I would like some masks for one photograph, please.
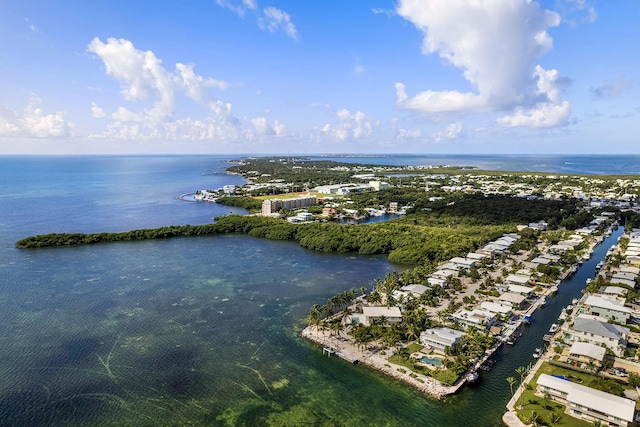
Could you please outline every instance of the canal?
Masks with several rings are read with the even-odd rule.
[[[579,266],[574,275],[562,281],[555,296],[548,297],[545,307],[538,309],[532,316],[531,324],[522,328],[523,335],[519,338],[513,346],[505,345],[494,354],[495,364],[490,372],[480,371],[480,377],[475,384],[468,385],[457,395],[450,398],[459,405],[478,414],[483,414],[482,419],[490,412],[497,425],[503,425],[500,421],[502,415],[506,410],[506,404],[511,397],[509,385],[506,381],[506,377],[520,378],[515,371],[518,367],[532,365],[535,361],[532,355],[536,348],[544,346],[543,336],[548,333],[552,323],[558,323],[558,318],[563,308],[572,303],[573,298],[581,298],[583,290],[586,286],[586,280],[595,277],[597,263],[604,259],[609,248],[617,243],[617,239],[624,233],[624,227],[620,227],[595,248],[590,259]]]

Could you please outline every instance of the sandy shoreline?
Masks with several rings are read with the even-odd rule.
[[[449,386],[443,385],[434,378],[413,372],[410,370],[401,366],[393,364],[386,360],[386,356],[379,354],[377,350],[359,349],[350,338],[346,338],[342,335],[336,335],[330,336],[314,326],[308,326],[301,333],[302,337],[331,350],[335,352],[334,356],[341,357],[339,353],[345,354],[352,357],[343,357],[345,360],[354,359],[360,363],[384,373],[398,380],[408,384],[430,396],[439,399],[447,395],[455,393],[465,381],[463,375],[455,385]],[[399,369],[407,371],[403,373]]]

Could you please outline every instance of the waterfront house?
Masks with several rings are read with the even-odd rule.
[[[458,309],[452,316],[452,320],[456,321],[465,329],[470,326],[473,326],[481,330],[490,328],[496,321],[496,317],[492,313],[485,310],[477,309],[470,310],[462,309]]]
[[[545,374],[541,374],[538,379],[536,389],[540,396],[550,395],[552,399],[566,405],[566,413],[576,418],[582,419],[590,422],[599,421],[605,425],[614,426],[627,426],[633,422],[635,414],[635,401],[581,385],[565,379]]]
[[[584,303],[588,314],[605,318],[620,323],[626,324],[634,311],[628,307],[624,306],[624,304],[616,300],[607,298],[597,295],[589,295]]]
[[[531,297],[534,293],[534,288],[527,286],[523,286],[519,284],[509,284],[508,288],[508,292],[522,295],[526,297]],[[512,276],[515,277],[522,277],[520,276]]]
[[[439,328],[431,328],[420,333],[420,343],[425,346],[444,354],[447,348],[454,349],[462,340],[466,333],[453,329],[445,327]]]
[[[402,315],[399,307],[376,307],[366,306],[362,308],[363,314],[355,313],[351,315],[351,319],[366,326],[369,326],[377,320],[383,319],[385,323],[400,323],[402,320]]]
[[[499,302],[511,305],[515,310],[521,309],[523,305],[526,300],[526,296],[510,292],[505,292],[498,297]]]
[[[485,301],[481,303],[480,308],[483,310],[493,313],[505,316],[509,316],[512,312],[512,309],[510,305],[501,304],[496,302],[490,301]]]
[[[630,331],[628,328],[580,315],[575,318],[573,325],[568,330],[567,338],[569,342],[588,342],[597,345],[603,344],[618,356],[623,355],[626,348]]]

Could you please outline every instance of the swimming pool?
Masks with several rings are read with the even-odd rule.
[[[432,358],[425,356],[424,356],[419,359],[424,363],[429,364],[437,366],[441,366],[442,362],[442,359],[438,358]]]

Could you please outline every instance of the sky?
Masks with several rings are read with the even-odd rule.
[[[312,1],[245,0],[135,0],[0,0],[0,154],[310,154],[314,153],[517,154],[638,154],[640,133],[640,32],[637,27],[640,5],[638,0],[334,0]]]

